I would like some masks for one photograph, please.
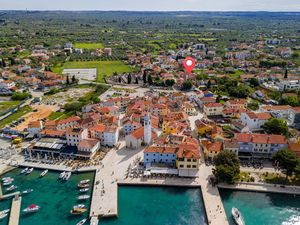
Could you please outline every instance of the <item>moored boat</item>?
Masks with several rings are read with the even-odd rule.
[[[27,172],[29,169],[30,168],[26,168],[22,170],[21,173],[22,174],[28,173]]]
[[[83,219],[76,224],[77,225],[83,225],[87,220],[87,218],[85,218]]]
[[[85,200],[90,198],[90,196],[88,195],[81,195],[76,198],[79,200]]]
[[[86,184],[90,182],[90,179],[85,179],[87,180],[82,180],[78,183],[81,184]]]
[[[71,176],[71,172],[67,172],[63,178],[65,181],[69,180]]]
[[[87,211],[87,209],[85,208],[73,208],[70,212],[71,214],[76,215],[80,215]]]
[[[63,179],[66,173],[65,171],[61,173],[60,172],[59,179]]]
[[[72,207],[74,208],[72,209],[77,208],[85,208],[85,205],[83,204],[79,204]]]
[[[9,177],[6,177],[2,178],[3,183],[4,182],[8,180],[15,180],[13,178]]]
[[[6,191],[12,191],[18,188],[17,186],[13,185],[9,186],[11,187],[6,188]]]
[[[6,214],[11,210],[9,209],[5,209],[7,210],[0,211],[0,215],[5,214]]]
[[[25,190],[21,193],[23,194],[27,194],[33,192],[33,189],[28,189],[26,190]]]
[[[8,216],[8,213],[2,213],[4,214],[0,214],[0,220],[1,220]]]
[[[241,214],[237,208],[233,207],[231,212],[235,222],[237,225],[245,225],[244,219],[243,218]]]
[[[80,192],[85,193],[83,192],[88,192],[89,190],[89,188],[83,188],[79,190]]]
[[[40,177],[44,177],[48,172],[48,170],[44,170],[40,175]]]
[[[79,188],[88,188],[90,186],[87,182],[87,184],[80,184],[79,182],[78,187]]]
[[[3,186],[7,186],[12,184],[12,181],[7,181],[9,182],[5,182],[4,181]]]
[[[29,213],[38,211],[40,208],[38,205],[32,204],[31,205],[24,209],[23,212]]]
[[[33,173],[31,172],[35,169],[33,168],[31,168],[27,170],[26,174],[28,174]]]

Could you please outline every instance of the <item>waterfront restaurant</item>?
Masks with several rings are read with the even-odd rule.
[[[68,146],[66,142],[66,140],[58,138],[42,138],[36,141],[35,141],[30,145],[24,149],[24,154],[27,158],[32,159],[34,158],[38,160],[59,159],[68,159],[66,158],[75,159],[81,159],[86,160],[91,158],[93,154],[92,152],[86,152],[78,151],[78,148],[75,146]]]

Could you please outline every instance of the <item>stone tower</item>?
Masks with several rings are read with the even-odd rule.
[[[151,131],[152,133],[151,129],[152,131],[151,125],[151,121],[149,113],[147,112],[145,117],[144,120],[144,142],[147,146],[148,145],[151,143]]]

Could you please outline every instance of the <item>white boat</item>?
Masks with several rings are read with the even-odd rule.
[[[12,178],[8,178],[2,181],[4,183],[10,182],[13,182],[15,180]]]
[[[83,204],[79,204],[74,206],[73,205],[73,209],[81,208],[85,208],[85,205]]]
[[[0,220],[1,220],[8,216],[8,214],[6,213],[2,214],[0,214]]]
[[[11,210],[9,209],[5,209],[7,210],[0,211],[0,215],[6,214]]]
[[[27,172],[29,169],[30,168],[26,168],[22,170],[21,173],[22,174],[28,173]]]
[[[23,194],[27,194],[33,192],[33,189],[28,189],[26,190],[25,190],[21,193]]]
[[[89,188],[83,188],[79,190],[80,192],[85,193],[83,192],[88,192],[89,190]]]
[[[7,186],[12,184],[12,181],[8,181],[10,182],[5,182],[4,181],[3,186]]]
[[[235,222],[237,225],[245,225],[244,219],[243,218],[241,214],[237,208],[233,207],[231,212]]]
[[[85,179],[87,180],[82,180],[78,183],[81,184],[86,184],[90,182],[90,179]]]
[[[35,168],[31,168],[27,170],[26,174],[30,174],[34,169]]]
[[[79,188],[87,188],[91,185],[87,184],[80,184],[79,182],[78,187]]]
[[[83,225],[87,220],[87,218],[82,219],[80,222],[79,222],[75,225]]]
[[[6,191],[12,191],[18,188],[17,186],[13,185],[11,186],[7,188],[6,187]]]
[[[59,179],[63,179],[65,176],[66,172],[65,171],[61,173],[60,172]]]
[[[67,172],[64,177],[63,179],[67,181],[68,180],[69,180],[71,176],[71,172]]]
[[[44,170],[40,175],[40,177],[44,177],[48,172],[48,170]]]
[[[29,213],[38,211],[40,208],[38,205],[32,204],[31,205],[23,210],[23,212]]]
[[[3,183],[4,182],[8,180],[15,180],[13,178],[9,177],[6,177],[2,178]]]
[[[90,198],[90,196],[88,195],[81,195],[76,198],[79,200],[85,200]]]

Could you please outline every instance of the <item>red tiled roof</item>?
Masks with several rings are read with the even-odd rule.
[[[82,139],[79,143],[78,148],[86,148],[90,149],[94,147],[99,141],[100,140],[92,139],[84,139],[83,141]]]
[[[80,117],[76,116],[74,116],[64,119],[58,121],[58,125],[63,124],[67,124],[68,123],[77,121],[78,122],[81,120]]]

